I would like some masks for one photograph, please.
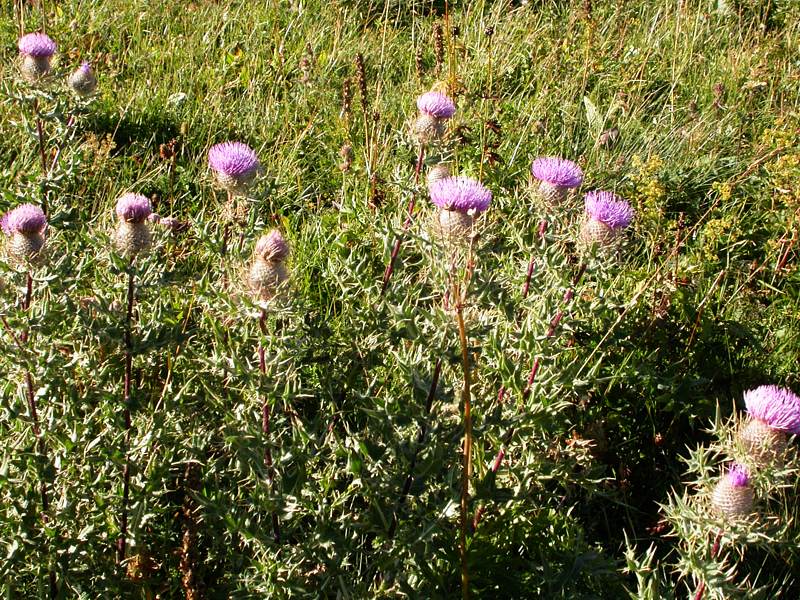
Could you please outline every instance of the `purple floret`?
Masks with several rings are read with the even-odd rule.
[[[143,223],[149,216],[152,212],[152,207],[149,199],[141,194],[127,193],[122,196],[117,200],[116,209],[116,213],[119,219],[126,222],[137,223]]]
[[[574,188],[580,186],[583,180],[583,173],[580,167],[572,161],[556,157],[542,157],[534,160],[531,168],[533,175],[538,179],[546,182],[554,186],[566,188]]]
[[[87,61],[83,61],[78,69],[78,71],[85,75],[89,75],[93,73],[91,66],[91,64]]]
[[[10,212],[5,212],[0,219],[0,230],[7,236],[11,236],[13,232],[11,230],[8,222],[10,214]]]
[[[771,385],[764,385],[748,391],[744,395],[745,404],[748,412],[751,417],[761,420],[774,429],[785,431],[795,434],[800,434],[800,398],[789,389]]]
[[[43,33],[30,33],[21,37],[18,42],[18,47],[21,54],[36,57],[51,57],[55,52],[57,47],[55,43],[50,37]]]
[[[492,193],[479,182],[471,178],[462,176],[444,178],[432,182],[429,187],[429,192],[433,203],[440,208],[449,210],[466,211],[473,210],[478,213],[486,210],[492,199]]]
[[[730,484],[735,487],[747,487],[750,479],[747,469],[739,463],[733,462],[726,476]]]
[[[278,230],[274,229],[262,236],[258,241],[255,248],[255,253],[269,260],[280,261],[284,260],[289,255],[289,246],[282,234]]]
[[[45,215],[41,208],[32,204],[27,203],[19,206],[6,214],[3,219],[3,230],[9,235],[14,233],[29,234],[42,233],[47,225],[47,220]]]
[[[585,199],[585,209],[587,214],[594,219],[603,223],[612,229],[624,229],[630,225],[634,216],[634,211],[628,202],[620,198],[611,192],[603,191],[593,191],[586,194]]]
[[[417,99],[417,106],[419,111],[433,116],[439,119],[450,119],[455,113],[456,108],[452,100],[444,94],[439,92],[432,91],[421,95]]]
[[[208,154],[209,165],[211,169],[231,177],[237,177],[249,174],[260,168],[260,164],[256,154],[248,145],[240,142],[224,142],[211,147]]]

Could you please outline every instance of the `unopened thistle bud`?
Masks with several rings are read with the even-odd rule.
[[[441,162],[429,169],[426,178],[427,185],[430,187],[433,183],[439,180],[450,177],[452,175],[449,162]]]
[[[114,238],[115,245],[120,253],[127,258],[132,258],[139,254],[148,250],[151,244],[151,235],[148,222],[148,218],[152,212],[151,204],[148,198],[140,194],[128,193],[118,199],[115,210],[119,221]]]
[[[253,295],[256,300],[267,301],[274,297],[279,288],[288,278],[285,262],[289,254],[289,246],[282,234],[277,230],[272,230],[260,238],[256,244],[248,277],[249,286]]]
[[[577,164],[568,160],[555,157],[543,157],[535,160],[532,164],[531,170],[534,177],[539,182],[537,191],[546,208],[551,209],[558,208],[565,200],[570,190],[579,187],[583,180],[583,172]]]
[[[47,219],[42,209],[31,204],[23,204],[4,215],[0,221],[0,226],[7,239],[7,253],[12,262],[20,264],[35,264],[40,262],[42,249],[45,242],[44,233],[47,226]]]
[[[51,67],[51,60],[56,50],[56,44],[50,37],[43,33],[30,33],[21,37],[18,42],[18,47],[22,61],[21,66],[21,73],[24,79],[30,82],[35,82],[49,74]]]
[[[752,510],[754,499],[754,491],[750,484],[750,479],[747,471],[741,464],[733,463],[729,470],[720,480],[713,491],[711,502],[715,511],[722,515],[731,517],[749,514]]]
[[[239,142],[224,142],[211,147],[208,154],[209,165],[215,175],[217,181],[222,188],[236,195],[244,194],[260,171],[261,165],[255,152],[246,144]]]
[[[413,131],[418,141],[422,144],[426,144],[441,139],[446,127],[446,121],[455,114],[455,105],[449,97],[440,92],[430,91],[418,97],[417,104],[419,115],[413,126]]]
[[[488,208],[492,198],[492,193],[479,182],[468,177],[459,176],[440,179],[432,183],[429,187],[431,201],[440,209],[437,218],[437,226],[435,227],[444,239],[453,242],[468,242],[472,235],[475,216]]]
[[[800,398],[790,390],[771,385],[765,385],[745,392],[744,397],[749,419],[739,431],[738,438],[756,464],[763,466],[780,460],[786,450],[788,434],[800,434]]]
[[[586,194],[585,201],[585,217],[580,233],[580,241],[583,245],[588,247],[596,244],[602,248],[614,247],[625,229],[632,223],[634,212],[629,203],[610,192],[602,191],[594,191]]]
[[[89,62],[84,61],[79,68],[74,71],[68,78],[68,83],[74,92],[81,97],[86,97],[91,95],[95,92],[97,85],[97,80]]]

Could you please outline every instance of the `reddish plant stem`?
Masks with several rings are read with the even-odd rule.
[[[525,283],[523,287],[522,295],[523,299],[527,297],[533,272],[534,272],[536,262],[535,255],[532,255],[528,266]],[[541,220],[538,228],[537,235],[540,240],[544,239],[544,236],[548,226],[548,222],[545,220]]]
[[[407,216],[404,222],[401,234],[396,240],[391,253],[390,260],[385,269],[380,295],[383,296],[388,287],[389,281],[393,273],[396,260],[406,233],[411,224],[412,217],[415,207],[416,194],[414,191],[409,202],[407,212]],[[421,144],[415,169],[414,180],[414,185],[418,186],[422,165],[424,158],[424,145]]]
[[[267,472],[268,482],[271,489],[273,485],[275,473],[271,448],[269,444],[270,430],[270,407],[266,395],[263,400],[262,409],[262,431],[265,442],[265,448],[264,455]],[[281,538],[280,529],[280,524],[277,512],[273,511],[271,514],[271,518],[273,530],[273,536],[276,543],[279,543]],[[259,342],[258,350],[259,364],[259,369],[262,376],[266,374],[266,368],[265,351],[262,343]],[[266,335],[266,311],[262,310],[259,322],[259,325],[262,335]]]
[[[503,438],[501,446],[494,459],[490,470],[490,474],[496,474],[503,462],[506,451],[505,447],[510,441],[514,433],[514,427],[511,427],[507,434]],[[484,506],[480,506],[476,511],[473,521],[473,530],[476,530],[482,518],[485,508]]]
[[[398,523],[398,512],[403,505],[412,485],[414,472],[419,453],[423,445],[427,431],[427,419],[430,413],[433,400],[435,396],[441,369],[441,359],[437,359],[426,401],[423,421],[420,427],[417,438],[415,448],[405,481],[400,495],[397,502],[397,506],[388,533],[390,540],[394,537]]]
[[[527,297],[529,290],[532,275],[535,269],[535,263],[536,265],[535,257],[532,255],[528,266],[526,278],[523,288],[522,295],[523,299]]]
[[[117,563],[121,564],[126,556],[126,549],[128,525],[128,508],[130,489],[130,468],[129,451],[132,425],[131,418],[132,362],[133,349],[132,344],[132,323],[135,285],[134,280],[134,268],[133,261],[130,262],[128,275],[126,320],[124,334],[125,355],[124,364],[124,395],[123,399],[124,407],[123,413],[125,432],[123,451],[124,462],[123,473],[123,489],[120,514],[120,533],[117,543]]]
[[[722,533],[722,530],[719,530],[716,535],[712,546],[710,555],[712,559],[715,559],[719,551]],[[705,581],[701,581],[694,597],[694,600],[701,600],[703,596],[705,589]]]

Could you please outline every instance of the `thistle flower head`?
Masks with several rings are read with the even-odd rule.
[[[454,210],[466,212],[472,210],[478,213],[485,211],[488,207],[492,199],[492,193],[479,182],[471,178],[463,176],[455,176],[436,180],[430,184],[429,191],[432,201],[437,207],[448,210]]]
[[[17,207],[3,216],[1,224],[4,232],[8,235],[19,233],[24,235],[41,234],[47,226],[47,220],[45,215],[40,207],[27,203]]]
[[[76,72],[80,73],[85,76],[92,75],[93,71],[89,62],[84,60],[78,68]]]
[[[583,173],[580,167],[572,161],[556,157],[541,157],[533,161],[531,169],[533,176],[539,180],[544,181],[554,186],[566,188],[574,188],[580,186],[583,180]]]
[[[23,36],[18,40],[18,48],[21,54],[34,57],[50,57],[56,52],[56,43],[45,33],[30,33]]]
[[[746,468],[741,464],[734,462],[730,467],[726,476],[729,483],[734,487],[747,487],[750,481],[750,477]]]
[[[261,257],[266,260],[279,261],[285,260],[289,253],[289,247],[287,242],[279,230],[273,229],[266,234],[261,236],[257,242],[254,251],[256,256]]]
[[[604,224],[614,230],[620,230],[629,226],[632,221],[635,213],[629,203],[610,192],[604,191],[593,191],[586,194],[585,199],[585,209],[587,214],[592,218]]]
[[[794,434],[800,434],[800,398],[789,389],[771,385],[764,385],[748,391],[744,395],[745,405],[750,416],[764,422],[772,428]]]
[[[211,147],[208,153],[208,159],[210,168],[216,172],[229,177],[238,178],[244,176],[250,175],[260,168],[260,164],[256,154],[248,145],[240,142],[224,142]]]
[[[140,194],[128,193],[119,198],[116,205],[116,214],[121,221],[131,223],[143,223],[149,216],[152,212],[152,207],[148,198]]]
[[[428,114],[438,119],[450,119],[455,113],[455,106],[452,100],[442,92],[431,91],[421,95],[417,99],[417,108],[421,113]]]

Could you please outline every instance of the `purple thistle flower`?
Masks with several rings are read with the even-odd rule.
[[[748,487],[750,479],[747,469],[742,465],[734,461],[731,465],[726,476],[730,484],[734,487]]]
[[[771,385],[764,385],[745,392],[744,397],[746,407],[750,416],[762,421],[774,429],[785,431],[795,434],[800,434],[800,398],[789,389]]]
[[[93,73],[93,71],[89,62],[84,60],[81,64],[77,71],[81,73],[86,76],[94,74]]]
[[[433,181],[429,187],[429,192],[433,203],[440,208],[447,210],[453,210],[465,212],[473,210],[477,213],[485,211],[488,207],[492,199],[492,193],[479,182],[471,178],[462,176],[454,176]]]
[[[41,234],[47,226],[47,220],[45,215],[41,208],[32,204],[27,203],[19,206],[6,214],[3,218],[3,229],[7,235],[11,235],[15,233],[19,233],[24,235]]]
[[[541,157],[533,161],[531,169],[533,176],[540,180],[548,183],[554,186],[565,188],[574,188],[580,186],[583,180],[583,173],[580,167],[572,161],[556,157]]]
[[[224,142],[211,147],[208,153],[209,166],[214,171],[233,178],[245,177],[253,174],[260,168],[260,164],[256,154],[248,145],[240,142]]]
[[[421,95],[417,99],[417,104],[418,110],[422,113],[430,115],[438,119],[450,119],[455,113],[456,108],[452,100],[444,94],[439,92],[432,91]]]
[[[273,229],[266,234],[260,237],[255,246],[255,254],[267,260],[277,261],[281,261],[285,260],[289,253],[289,246],[283,235],[277,229]]]
[[[18,42],[18,48],[21,54],[33,57],[50,57],[56,52],[56,43],[46,34],[37,32],[27,34],[21,37]]]
[[[591,191],[586,194],[585,199],[585,208],[586,212],[591,218],[604,224],[614,230],[620,230],[629,226],[632,221],[635,213],[629,203],[610,192],[604,191]]]
[[[152,207],[149,199],[141,194],[127,193],[122,196],[117,200],[116,209],[116,214],[121,221],[132,223],[143,223],[149,216],[152,212]]]

